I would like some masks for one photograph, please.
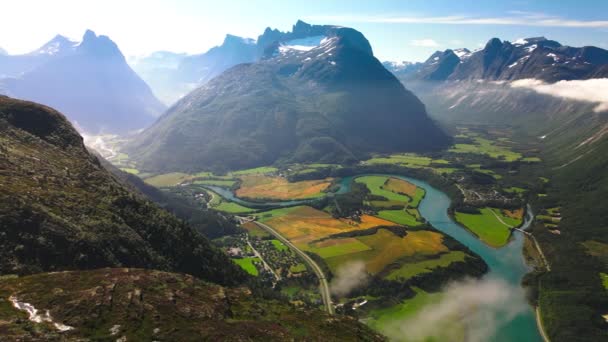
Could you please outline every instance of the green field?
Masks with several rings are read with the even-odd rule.
[[[391,201],[398,201],[408,203],[412,200],[408,196],[395,193],[391,191],[386,190],[382,188],[386,181],[390,177],[384,176],[363,176],[355,179],[355,182],[365,184],[373,195],[381,196]]]
[[[504,222],[508,225],[513,227],[517,227],[522,224],[523,220],[510,217],[504,214],[501,210],[502,209],[492,208],[492,211],[498,215],[502,220]]]
[[[602,281],[602,283],[605,289],[608,290],[608,274],[604,273],[600,273],[600,277]]]
[[[466,254],[461,251],[453,251],[442,255],[438,258],[417,262],[403,264],[400,268],[390,272],[386,278],[390,280],[408,279],[420,274],[432,272],[436,267],[447,267],[453,262],[460,262],[465,260]]]
[[[481,164],[468,164],[470,165],[466,165],[466,167],[477,172],[489,175],[498,180],[502,179],[502,176],[489,169],[481,168]]]
[[[137,175],[141,172],[140,171],[134,168],[119,168],[123,171],[131,174]]]
[[[417,208],[419,205],[421,200],[424,198],[425,194],[426,194],[424,189],[417,186],[415,194],[412,198],[411,203],[408,205],[411,207]]]
[[[498,220],[493,213],[491,208],[480,209],[481,214],[471,214],[459,212],[456,212],[455,217],[457,221],[475,234],[484,242],[493,247],[502,247],[508,242],[511,233],[510,229]]]
[[[222,187],[231,187],[237,182],[234,180],[229,180],[209,179],[206,179],[202,180],[196,180],[192,183],[196,184],[205,185],[210,185]]]
[[[225,212],[233,214],[240,214],[251,213],[256,211],[256,209],[246,207],[233,202],[230,202],[222,200],[220,204],[215,207],[212,208],[215,210]]]
[[[236,259],[231,259],[232,261],[238,265],[244,270],[248,273],[254,276],[258,276],[260,274],[259,273],[256,267],[253,263],[254,261],[258,261],[260,260],[256,257],[248,257],[244,258]]]
[[[184,173],[176,172],[171,173],[163,174],[151,177],[144,180],[147,183],[156,187],[167,187],[176,186],[185,181],[191,180],[192,176]]]
[[[485,155],[492,158],[510,161],[515,161],[521,159],[522,157],[521,153],[514,152],[505,147],[496,145],[492,141],[476,136],[477,137],[472,137],[473,143],[468,144],[456,144],[448,151],[455,153],[467,153]]]
[[[419,156],[412,154],[394,154],[387,157],[379,157],[370,159],[365,162],[368,164],[393,164],[402,165],[413,168],[419,168],[425,166],[430,166],[431,162],[436,162],[440,164],[445,164],[450,163],[444,160],[433,161],[433,159],[428,157]]]
[[[299,264],[293,265],[289,269],[291,273],[299,273],[304,272],[307,270],[306,265],[302,263],[297,263]]]
[[[259,167],[255,168],[236,171],[231,172],[230,174],[235,176],[242,175],[259,174],[263,174],[276,172],[279,170],[278,169],[274,167],[265,166],[263,167]]]
[[[280,241],[275,239],[274,238],[271,242],[276,250],[281,251],[285,251],[289,250],[289,247],[284,244]]]
[[[407,339],[407,331],[401,332],[400,328],[404,322],[414,318],[423,309],[428,306],[438,302],[441,298],[441,293],[428,293],[420,289],[414,288],[417,293],[415,297],[406,300],[396,305],[386,308],[372,310],[366,323],[375,330],[388,336],[391,341],[408,342],[433,342],[446,341],[455,342],[464,341],[465,337],[465,330],[463,325],[456,319],[447,321],[434,329],[434,336],[426,336],[421,340],[417,340]]]
[[[509,187],[511,188],[507,188],[503,189],[505,192],[519,194],[526,192],[527,190],[523,188],[517,187]]]
[[[413,227],[422,225],[423,223],[417,220],[417,217],[409,212],[402,210],[380,210],[377,216],[386,220],[400,224]]]
[[[238,204],[234,202],[227,201],[218,194],[214,192],[209,190],[205,190],[211,197],[209,204],[208,202],[209,207],[215,210],[235,214],[242,214],[254,212],[257,210],[255,209],[249,208]]]
[[[264,222],[269,220],[273,218],[279,217],[287,214],[294,210],[295,210],[301,207],[299,206],[295,207],[291,207],[275,209],[263,212],[256,214],[256,215],[259,219],[260,222]]]

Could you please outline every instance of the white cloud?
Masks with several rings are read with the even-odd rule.
[[[335,278],[332,281],[330,285],[330,289],[333,294],[340,297],[345,296],[355,289],[366,284],[369,278],[366,269],[365,264],[361,261],[352,261],[342,266],[337,270]]]
[[[599,28],[608,28],[608,20],[579,20],[541,14],[522,12],[511,12],[511,16],[497,17],[479,17],[459,15],[439,16],[373,16],[348,15],[328,16],[318,16],[308,17],[307,19],[323,21],[358,23],[375,23],[398,24],[439,24],[462,25],[504,25],[527,26],[556,27]]]
[[[431,338],[438,340],[460,340],[462,333],[460,326],[466,330],[466,341],[473,342],[489,341],[493,338],[504,323],[508,322],[528,309],[528,305],[525,300],[524,290],[518,286],[511,285],[501,280],[487,278],[482,280],[470,280],[453,283],[442,292],[440,300],[423,308],[414,316],[404,320],[396,320],[387,324],[383,333],[391,339],[400,340],[425,341]]]
[[[602,78],[600,79],[561,81],[551,84],[535,79],[524,79],[511,82],[510,86],[514,88],[522,88],[531,89],[539,93],[568,99],[591,102],[599,104],[593,109],[597,112],[608,111],[608,78]]]
[[[438,47],[439,45],[435,40],[431,39],[420,39],[418,40],[413,40],[409,43],[413,46],[422,47]]]

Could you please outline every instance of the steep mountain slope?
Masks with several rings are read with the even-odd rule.
[[[138,176],[122,171],[101,157],[99,157],[103,167],[107,169],[132,191],[141,194],[158,205],[186,222],[196,230],[205,236],[211,239],[218,238],[227,235],[237,234],[239,230],[234,221],[215,211],[202,207],[198,201],[186,198],[159,189],[146,183]]]
[[[0,240],[0,273],[28,274],[38,272],[118,266],[142,267],[183,272],[224,284],[237,284],[247,277],[201,235],[178,219],[125,188],[121,183],[102,167],[97,159],[86,151],[81,138],[61,114],[45,106],[0,96]]]
[[[554,82],[562,80],[577,80],[595,78],[608,77],[608,51],[600,48],[589,46],[579,48],[562,45],[556,41],[550,40],[543,37],[535,37],[518,40],[514,42],[505,41],[495,38],[488,41],[484,48],[473,52],[464,49],[446,50],[442,52],[438,51],[415,70],[411,69],[409,73],[401,75],[413,80],[494,80],[512,80],[533,78],[548,82]]]
[[[134,69],[153,89],[156,94],[167,104],[172,104],[197,87],[207,82],[224,71],[237,64],[253,62],[259,57],[255,40],[227,34],[222,44],[211,49],[205,53],[193,55],[175,54],[168,52],[157,52],[148,57],[131,63]]]
[[[187,275],[137,269],[102,269],[93,271],[50,273],[0,281],[0,297],[7,299],[0,301],[0,333],[6,340],[35,341],[79,341],[83,339],[141,341],[283,341],[287,340],[310,341],[383,341],[383,338],[351,317],[329,317],[319,310],[297,309],[287,304],[257,298],[244,288],[225,288],[204,282]],[[26,312],[13,307],[11,302],[32,307],[39,310],[38,314],[42,322],[34,322],[28,319]]]
[[[371,47],[363,35],[353,29],[331,26],[313,26],[298,21],[292,32],[282,33],[265,49],[263,59],[256,63],[239,65],[225,72],[178,102],[151,127],[139,135],[126,149],[135,158],[140,169],[159,171],[166,170],[235,169],[269,164],[279,160],[337,162],[352,161],[368,152],[419,151],[436,149],[447,145],[449,139],[427,116],[423,104],[374,58]],[[268,36],[276,36],[276,31],[268,30],[258,41],[272,41]]]
[[[6,94],[14,97],[43,103],[64,112],[70,120],[83,130],[92,134],[103,132],[122,133],[142,128],[150,123],[164,110],[164,106],[155,98],[150,89],[130,68],[115,43],[105,36],[98,36],[87,30],[81,43],[72,42],[59,35],[38,50],[24,56],[0,56],[0,59],[6,59],[11,70],[2,70],[0,73],[15,77],[0,80],[0,89]]]

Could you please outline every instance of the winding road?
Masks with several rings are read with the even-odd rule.
[[[297,254],[304,259],[304,260],[313,270],[319,279],[321,295],[328,314],[332,315],[335,313],[333,305],[331,301],[331,297],[328,283],[326,278],[322,270],[314,260],[304,252],[298,248],[274,229],[271,227],[262,223],[253,220],[254,223],[274,236],[295,252]]]

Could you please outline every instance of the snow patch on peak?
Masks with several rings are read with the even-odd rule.
[[[454,54],[462,60],[463,59],[465,59],[471,56],[472,54],[469,50],[465,48],[460,48],[462,49],[455,49],[453,50]]]
[[[528,44],[528,41],[527,40],[523,38],[520,38],[518,39],[512,43],[517,46],[520,45],[524,45]]]
[[[282,43],[278,50],[282,53],[290,52],[291,50],[302,51],[306,52],[318,47],[327,43],[327,37],[323,36],[312,36],[314,37],[309,37],[291,40],[286,42]]]
[[[538,46],[537,44],[533,44],[533,45],[523,48],[529,53],[533,52]]]

